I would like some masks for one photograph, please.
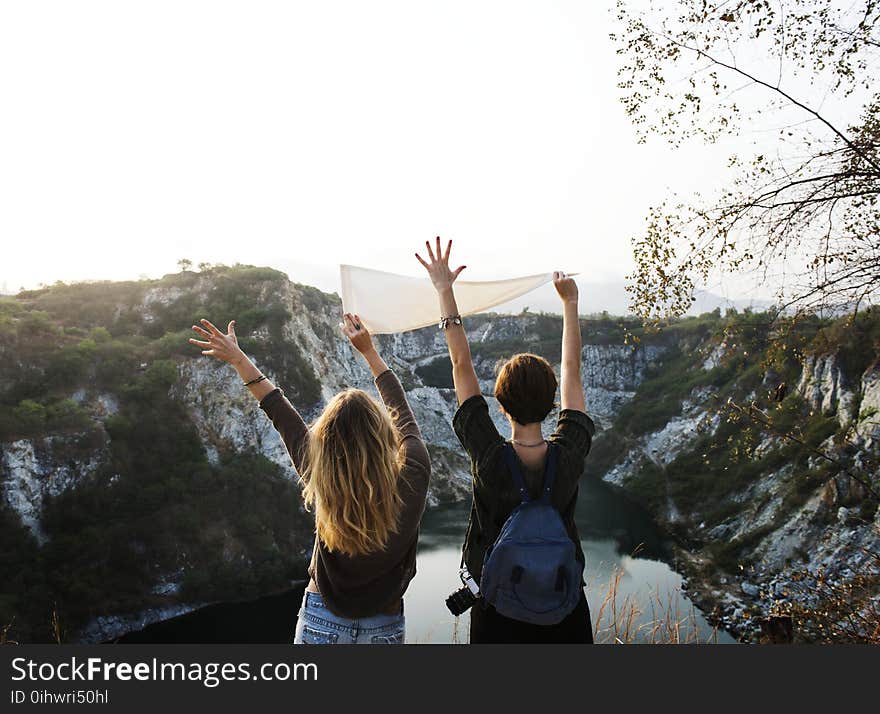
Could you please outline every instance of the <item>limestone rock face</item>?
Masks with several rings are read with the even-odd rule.
[[[225,448],[237,451],[256,450],[284,468],[293,479],[296,475],[286,450],[271,423],[247,389],[243,388],[240,381],[230,367],[214,360],[186,360],[178,366],[179,380],[173,389],[175,396],[188,406],[190,414],[210,460],[215,464],[219,458],[219,450]],[[270,379],[275,375],[267,374]]]
[[[582,371],[588,411],[598,426],[608,426],[622,406],[634,396],[637,389],[645,378],[646,372],[650,367],[658,363],[664,352],[662,347],[651,345],[635,349],[626,345],[598,345],[586,343],[582,351]]]
[[[854,417],[853,410],[857,398],[849,384],[848,385],[837,354],[809,356],[804,362],[800,380],[797,389],[813,409],[827,415],[836,415],[842,426],[847,424]]]
[[[0,484],[4,500],[18,515],[23,525],[30,529],[39,542],[46,540],[40,522],[44,500],[48,496],[55,496],[67,489],[73,487],[99,467],[106,453],[103,445],[93,450],[90,445],[84,446],[78,443],[84,436],[75,434],[50,436],[29,440],[25,439],[0,444]]]
[[[856,427],[856,433],[863,442],[865,448],[876,452],[880,447],[880,365],[876,365],[872,368],[869,368],[864,374],[861,381],[861,399]]]

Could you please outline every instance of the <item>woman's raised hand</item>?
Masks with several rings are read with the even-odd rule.
[[[374,350],[372,339],[369,332],[360,320],[359,316],[351,313],[345,313],[340,328],[343,333],[349,340],[354,348],[362,354],[366,354]]]
[[[365,359],[374,377],[377,377],[387,370],[388,366],[375,349],[371,336],[358,315],[350,313],[345,313],[340,328],[344,335],[348,338],[352,345]]]
[[[449,269],[449,260],[452,241],[448,241],[445,253],[441,250],[441,240],[439,235],[436,239],[436,253],[432,249],[430,241],[426,241],[426,247],[430,262],[425,261],[417,252],[415,256],[428,272],[434,286],[438,292],[450,288],[455,280],[466,266],[462,265],[454,270]]]
[[[578,287],[573,278],[569,277],[563,272],[556,270],[553,274],[553,280],[554,286],[563,303],[570,302],[578,303]]]
[[[191,327],[199,336],[204,337],[206,341],[197,340],[193,338],[188,339],[190,343],[202,348],[202,354],[210,356],[235,366],[246,357],[238,345],[234,327],[235,321],[230,321],[227,330],[227,334],[223,334],[216,326],[206,319],[200,319],[201,324],[205,327],[195,325]]]

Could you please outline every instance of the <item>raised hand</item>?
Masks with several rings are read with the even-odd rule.
[[[345,313],[340,328],[343,333],[349,340],[354,348],[363,355],[375,349],[369,332],[360,320],[359,316],[349,313]]]
[[[245,355],[238,345],[234,327],[235,321],[230,321],[227,330],[227,334],[223,334],[219,329],[206,319],[200,319],[203,328],[193,324],[192,328],[199,336],[204,337],[206,341],[197,340],[193,338],[188,339],[190,343],[202,348],[202,354],[207,355],[236,366],[245,359]]]
[[[449,262],[452,240],[448,241],[445,253],[441,249],[441,240],[439,235],[436,239],[436,254],[432,249],[430,241],[426,241],[426,247],[430,262],[425,261],[417,252],[415,256],[428,272],[434,286],[438,292],[450,288],[455,280],[466,266],[462,265],[454,270],[450,269]]]
[[[376,350],[369,332],[363,324],[358,315],[350,313],[345,313],[340,328],[344,335],[348,338],[352,345],[363,357],[369,366],[374,377],[378,376],[389,368]]]
[[[563,303],[570,302],[577,303],[578,299],[578,287],[573,278],[567,277],[565,273],[560,271],[553,272],[553,284]]]

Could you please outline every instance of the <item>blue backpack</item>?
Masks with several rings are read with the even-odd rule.
[[[538,625],[555,625],[573,611],[579,600],[581,592],[583,565],[577,560],[575,545],[567,532],[561,515],[551,502],[552,487],[555,479],[558,454],[556,445],[550,443],[541,497],[534,500],[529,496],[514,449],[507,442],[502,451],[515,484],[519,490],[521,502],[510,514],[493,545],[486,552],[483,563],[480,588],[483,598],[505,617]]]

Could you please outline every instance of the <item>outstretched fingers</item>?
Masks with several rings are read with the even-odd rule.
[[[208,341],[203,341],[193,338],[188,339],[190,343],[203,348],[210,348],[212,345],[210,341],[213,336],[208,332],[200,327],[193,325],[192,328],[200,337],[205,337]]]
[[[203,318],[204,319],[200,319],[200,322],[207,327],[214,336],[222,336],[222,334],[216,326],[208,320]]]
[[[453,273],[453,280],[455,280],[459,275],[467,266],[463,265],[457,268]]]
[[[448,240],[444,250],[441,243],[441,239],[438,235],[434,241],[426,241],[425,244],[427,255],[429,260],[424,259],[419,253],[415,253],[415,257],[425,269],[432,273],[436,270],[438,265],[448,268],[449,260],[451,252],[452,240]],[[465,266],[461,266],[456,273],[460,272]]]

